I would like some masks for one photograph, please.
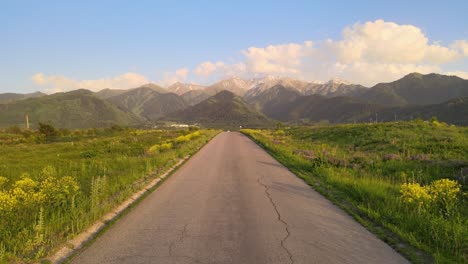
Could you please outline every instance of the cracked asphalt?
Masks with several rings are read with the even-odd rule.
[[[163,184],[119,220],[89,246],[74,257],[72,263],[226,263],[409,263],[403,257],[360,225],[343,211],[327,200],[290,172],[249,139],[241,134],[234,132],[224,132],[217,136],[186,163]]]

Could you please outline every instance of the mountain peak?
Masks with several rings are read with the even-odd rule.
[[[415,78],[420,79],[424,77],[424,75],[420,73],[415,72],[408,74],[402,78]]]
[[[233,92],[227,90],[223,90],[221,91],[214,96],[217,97],[228,97],[230,98],[236,96]]]
[[[152,83],[147,83],[145,84],[144,84],[136,88],[159,88],[161,87],[156,84]]]
[[[350,85],[351,83],[351,82],[341,79],[337,77],[335,77],[333,78],[326,83],[331,84],[339,84],[337,85],[341,84]]]
[[[157,92],[160,93],[167,93],[168,91],[164,88],[163,88],[160,86],[156,84],[152,83],[146,83],[148,84],[144,84],[138,87],[137,88],[137,89],[146,88],[152,89],[152,90]]]

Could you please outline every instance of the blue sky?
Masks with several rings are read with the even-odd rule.
[[[382,68],[394,63],[395,75],[382,77],[382,82],[414,69],[430,71],[468,73],[467,57],[463,52],[468,39],[467,1],[383,1],[379,3],[368,1],[270,1],[163,1],[1,1],[0,2],[0,92],[58,91],[71,89],[80,86],[96,90],[99,84],[119,88],[146,81],[168,84],[174,81],[209,83],[229,75],[237,75],[248,78],[263,75],[281,75],[309,80],[316,79],[323,81],[334,76],[369,85],[378,81],[380,73],[376,72],[373,78],[362,77],[359,73],[365,67],[377,68],[375,62]],[[350,58],[342,58],[338,51],[330,51],[325,43],[327,39],[333,40],[333,47],[341,45],[345,28],[352,28],[350,39],[362,38],[362,34],[377,24],[384,29],[392,28],[393,41],[401,40],[399,26],[410,25],[418,29],[428,41],[427,45],[448,48],[458,52],[458,58],[442,59],[430,60],[426,58],[393,60],[379,51],[368,50],[366,55],[354,57],[360,64],[351,66]],[[204,62],[212,63],[211,67],[195,70]],[[325,63],[317,53],[326,54]],[[376,53],[386,58],[375,60]],[[262,50],[249,51],[252,46]],[[304,41],[312,41],[311,48]],[[311,50],[317,46],[321,52]],[[291,44],[299,46],[283,46]]]

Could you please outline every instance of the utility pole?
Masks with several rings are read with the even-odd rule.
[[[29,126],[29,116],[27,113],[25,117],[26,119],[26,128],[28,131],[30,127]]]
[[[378,123],[378,115],[379,114],[375,113],[376,119],[375,117],[375,122]]]

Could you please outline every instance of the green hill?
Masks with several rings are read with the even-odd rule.
[[[290,104],[297,100],[301,95],[296,89],[288,87],[281,85],[277,85],[255,96],[246,98],[246,101],[262,112],[266,115],[273,118],[277,119],[285,113],[285,108],[288,108]]]
[[[202,90],[192,90],[194,91],[189,91],[181,95],[181,96],[188,105],[192,106],[197,104],[209,98],[210,96]]]
[[[440,104],[427,105],[423,106],[412,106],[388,108],[377,112],[378,120],[384,122],[398,120],[410,120],[418,118],[428,120],[433,117],[437,117],[439,121],[447,122],[447,123],[459,125],[468,125],[468,96],[463,98],[456,98]],[[367,118],[362,121],[366,121],[369,119]]]
[[[117,106],[124,111],[130,112],[148,121],[154,121],[170,113],[186,108],[187,106],[184,100],[178,95],[171,93],[162,93],[152,88],[146,87],[133,89],[119,95],[108,98],[107,100]]]
[[[36,127],[39,122],[49,123],[60,128],[81,128],[104,127],[114,125],[129,126],[139,124],[141,121],[133,114],[122,111],[112,104],[104,100],[97,98],[91,91],[85,90],[77,90],[69,92],[63,93],[58,93],[51,95],[27,99],[6,104],[0,104],[0,127],[6,127],[14,125],[25,127],[25,114],[29,115],[31,127]]]
[[[195,105],[169,115],[162,119],[168,121],[174,121],[193,124],[198,123],[204,126],[211,127],[234,128],[239,128],[239,126],[248,127],[264,127],[272,125],[274,123],[264,115],[250,106],[240,97],[228,91],[223,91]]]
[[[115,89],[111,89],[107,88],[99,91],[95,93],[96,96],[101,99],[107,99],[111,97],[119,95],[124,93],[128,91],[127,90]]]
[[[389,83],[380,83],[371,88],[367,91],[355,97],[361,100],[373,103],[389,106],[420,105],[437,104],[455,98],[468,96],[468,81],[455,76],[440,75],[435,73],[424,75],[417,73],[412,73],[396,81]]]
[[[296,90],[279,85],[277,85],[250,99],[249,102],[258,108],[266,115],[271,118],[283,121],[289,121],[303,119],[316,122],[323,120],[327,120],[334,123],[341,122],[350,122],[361,116],[368,116],[369,113],[374,113],[384,107],[373,104],[364,103],[350,97],[335,97],[329,98],[319,95],[315,95],[303,96]]]
[[[10,93],[6,93],[0,94],[0,104],[3,104],[26,99],[30,98],[34,98],[39,97],[47,95],[41,92],[35,92],[33,93],[26,94]]]

